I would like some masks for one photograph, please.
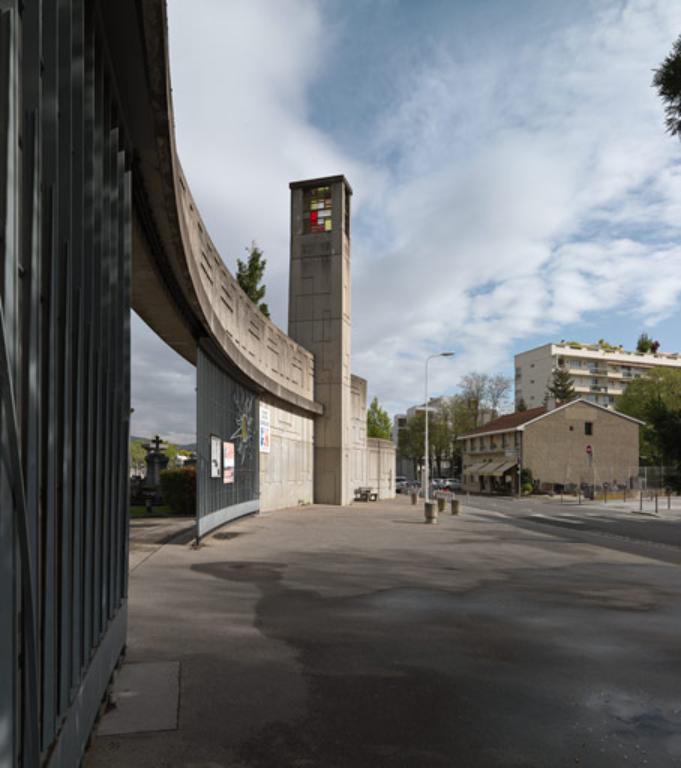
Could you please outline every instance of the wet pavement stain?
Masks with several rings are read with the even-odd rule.
[[[293,648],[308,686],[305,716],[269,723],[236,747],[240,766],[251,768],[291,766],[348,767],[433,766],[556,768],[578,765],[613,768],[625,765],[680,766],[681,697],[674,682],[681,672],[681,657],[674,649],[652,650],[651,632],[641,615],[666,607],[656,622],[680,624],[678,598],[663,590],[637,587],[635,582],[610,584],[592,571],[588,577],[574,568],[532,569],[531,573],[460,591],[405,586],[340,596],[286,584],[287,567],[280,563],[239,562],[196,565],[192,568],[228,581],[253,584],[259,591],[254,625],[263,635]]]

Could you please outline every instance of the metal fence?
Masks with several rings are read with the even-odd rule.
[[[127,572],[127,464],[129,412],[129,271],[131,244],[131,179],[96,3],[79,0],[0,0],[0,590],[0,766],[78,765],[109,677],[125,643]]]
[[[197,352],[197,535],[201,536],[230,520],[259,511],[259,403],[257,395],[238,381],[235,374],[231,376],[215,362],[209,351],[209,345],[202,343]]]

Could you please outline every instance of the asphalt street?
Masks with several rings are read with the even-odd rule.
[[[85,765],[89,768],[152,766],[199,768],[368,767],[556,768],[579,765],[600,768],[681,766],[681,593],[678,568],[669,558],[678,551],[676,530],[662,542],[664,527],[648,534],[648,523],[623,520],[608,531],[592,530],[604,513],[581,511],[591,530],[575,529],[565,510],[519,502],[472,499],[460,517],[444,516],[436,526],[423,525],[422,509],[402,499],[342,508],[313,506],[245,519],[220,531],[198,549],[176,540],[156,550],[131,573],[128,663],[178,662],[177,726],[165,731],[146,730],[141,719],[139,732],[96,737]]]

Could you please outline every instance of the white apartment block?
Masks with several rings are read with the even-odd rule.
[[[681,369],[681,353],[643,353],[627,351],[620,348],[603,347],[597,344],[579,344],[575,342],[562,342],[558,344],[550,343],[515,355],[515,402],[516,408],[522,398],[528,409],[543,405],[554,368],[562,367],[567,370],[573,378],[577,395],[597,404],[610,408],[614,407],[617,397],[623,393],[629,381],[643,375],[652,368],[660,367]]]

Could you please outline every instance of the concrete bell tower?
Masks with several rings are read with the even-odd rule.
[[[288,335],[315,355],[315,380],[314,397],[324,408],[324,414],[315,420],[314,453],[314,499],[316,503],[347,504],[354,498],[350,480],[351,402],[350,204],[352,189],[343,175],[291,183],[291,234]]]

